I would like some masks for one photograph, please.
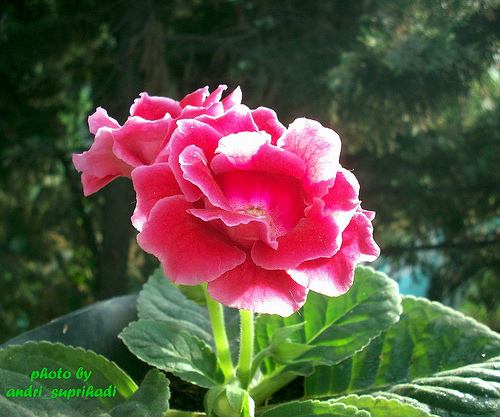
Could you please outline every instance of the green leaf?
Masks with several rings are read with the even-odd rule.
[[[500,354],[500,335],[480,323],[438,303],[412,297],[405,297],[402,302],[403,312],[399,321],[362,351],[334,367],[318,367],[314,374],[306,379],[306,395],[313,397],[329,396],[360,391],[380,386],[390,386],[402,382],[408,382],[415,378],[428,376],[441,371],[479,362]]]
[[[148,281],[143,287],[139,295],[138,304],[138,315],[140,319],[150,319],[165,322],[172,326],[176,327],[198,337],[215,350],[215,345],[211,329],[211,323],[207,309],[200,306],[188,298],[173,284],[165,277],[159,267],[150,277]]]
[[[335,400],[344,404],[356,406],[359,409],[367,411],[370,413],[371,417],[436,417],[436,415],[430,413],[426,410],[420,407],[402,402],[395,398],[389,398],[378,396],[364,395],[360,396],[352,394],[352,395],[341,397]]]
[[[165,375],[156,369],[152,369],[146,375],[138,390],[124,403],[112,409],[110,413],[111,417],[120,417],[124,416],[131,417],[162,417],[169,408],[169,401],[170,397],[169,382]]]
[[[489,361],[479,364],[470,365],[438,373],[426,378],[418,378],[408,383],[398,384],[391,388],[389,392],[414,399],[430,407],[433,412],[441,416],[492,416],[500,415],[500,356]]]
[[[208,311],[204,305],[200,305],[199,294],[200,286],[191,287],[174,284],[165,276],[159,267],[149,278],[140,293],[137,305],[139,319],[148,319],[165,322],[181,330],[189,333],[201,339],[215,351],[215,343],[212,332],[212,327]],[[239,323],[239,310],[224,306],[226,329],[234,361],[237,360],[238,351]]]
[[[29,342],[20,346],[10,346],[0,351],[0,416],[51,416],[55,415],[74,416],[90,416],[96,409],[105,412],[126,401],[137,389],[135,383],[117,366],[105,358],[91,351],[47,342]],[[86,396],[91,387],[94,395],[99,394],[104,396]],[[86,382],[83,371],[87,372]]]
[[[169,323],[142,319],[127,326],[119,336],[133,353],[142,360],[160,369],[170,372],[187,381],[206,388],[210,388],[224,382],[224,376],[219,366],[216,356],[205,342]]]
[[[295,401],[280,405],[264,412],[260,417],[304,417],[317,415],[330,416],[353,417],[370,417],[369,413],[363,410],[360,410],[354,406],[336,402],[322,401],[312,401]]]
[[[285,385],[298,375],[306,375],[312,372],[314,366],[339,363],[364,348],[371,341],[397,321],[401,312],[400,298],[396,282],[370,268],[358,267],[356,272],[353,286],[347,293],[339,297],[332,298],[310,292],[306,303],[300,311],[287,318],[283,318],[275,315],[260,315],[256,323],[256,352],[268,349],[273,340],[284,339],[275,335],[282,332],[284,328],[292,327],[294,331],[280,344],[272,349],[271,357],[265,358],[260,368],[265,378],[252,390],[252,397],[260,404],[275,386],[276,390]],[[285,360],[289,362],[285,365],[281,365]]]
[[[483,362],[500,354],[500,335],[480,323],[438,303],[406,296],[402,301],[403,311],[400,320],[362,351],[334,366],[321,366],[316,368],[313,374],[306,378],[305,388],[306,396],[314,398],[330,397],[351,393],[375,392],[379,389],[398,395],[397,399],[426,411],[444,416],[481,415],[500,415],[499,391],[500,383],[500,365],[498,358]]]

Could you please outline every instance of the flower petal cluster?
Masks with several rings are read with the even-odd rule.
[[[93,182],[100,185],[118,175],[131,176],[138,201],[131,221],[139,232],[137,239],[140,246],[160,260],[165,274],[175,283],[193,285],[207,282],[210,295],[222,304],[250,311],[288,316],[304,305],[309,290],[330,296],[337,296],[346,292],[352,284],[355,265],[376,259],[380,251],[373,239],[372,221],[374,213],[362,209],[359,200],[359,185],[354,175],[339,164],[341,141],[337,134],[316,121],[303,118],[297,119],[286,129],[278,120],[274,111],[263,107],[252,110],[230,96],[222,100],[220,112],[196,111],[192,108],[193,117],[181,117],[188,107],[173,112],[174,102],[158,98],[158,106],[144,93],[132,108],[131,117],[123,127],[114,126],[102,109],[91,117],[91,126],[99,116],[94,154],[86,158],[87,166],[95,158],[94,170],[89,174],[99,179],[87,181],[87,191],[95,190]],[[166,120],[176,123],[165,130],[168,143],[147,139],[155,136],[156,127]],[[106,157],[98,154],[98,136],[114,138]],[[125,128],[133,117],[141,117],[141,133],[135,136]],[[154,119],[150,129],[145,128],[148,118]],[[105,165],[110,170],[106,176],[97,170],[106,171]],[[219,104],[220,96],[212,102]],[[143,116],[136,116],[140,108]],[[198,110],[206,103],[200,102]]]
[[[122,127],[115,119],[110,117],[105,109],[98,107],[95,113],[88,118],[90,133],[95,135],[94,142],[89,150],[80,154],[73,154],[73,162],[77,170],[82,172],[82,182],[85,195],[89,195],[99,190],[117,177],[131,177],[132,170],[137,167],[154,163],[159,153],[164,152],[168,145],[171,135],[175,129],[177,120],[186,119],[194,119],[201,115],[208,115],[217,116],[222,114],[233,105],[241,103],[241,90],[237,88],[221,101],[222,94],[228,87],[221,85],[210,95],[208,87],[201,88],[185,97],[179,102],[169,98],[158,96],[150,96],[145,92],[140,94],[140,98],[136,99],[130,109],[130,115]]]

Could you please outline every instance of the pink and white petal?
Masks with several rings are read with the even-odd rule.
[[[276,237],[268,224],[265,220],[256,218],[244,213],[238,213],[215,208],[211,209],[193,209],[187,211],[206,222],[211,222],[211,224],[227,236],[234,242],[243,247],[247,248],[251,248],[256,241],[261,240],[276,250],[277,246]]]
[[[212,298],[227,306],[263,314],[276,314],[286,317],[298,310],[306,301],[308,290],[294,282],[285,271],[272,271],[263,269],[255,265],[248,256],[245,262],[233,269],[225,273],[218,278],[208,283],[208,291]]]
[[[375,212],[363,210],[359,208],[357,213],[354,215],[353,219],[342,235],[342,239],[351,242],[356,242],[349,245],[353,248],[356,243],[360,255],[358,262],[372,262],[378,258],[380,254],[380,249],[373,237],[373,228],[372,221],[375,216]]]
[[[113,132],[114,141],[113,152],[120,158],[133,167],[144,165],[148,165],[155,161],[158,155],[168,141],[171,134],[175,127],[175,122],[168,114],[164,118],[153,121],[147,120],[137,116],[130,117],[121,129]]]
[[[113,153],[112,149],[114,142],[112,134],[113,130],[103,127],[98,130],[94,142],[89,150],[79,154],[73,154],[72,159],[74,165],[77,171],[84,172],[89,175],[101,178],[112,176],[123,176],[130,177],[132,167],[120,159]]]
[[[324,212],[324,201],[315,198],[312,206],[308,207],[305,211],[306,216],[300,220],[296,226],[287,233],[278,238],[278,248],[274,250],[262,242],[256,242],[252,249],[251,253],[253,261],[258,265],[266,269],[282,269],[286,270],[295,268],[305,261],[322,257],[330,257],[339,250],[341,243],[341,232],[333,217]]]
[[[187,106],[201,107],[206,98],[209,94],[209,86],[204,87],[199,89],[185,96],[180,102],[181,107],[183,108]]]
[[[222,115],[216,115],[219,117],[213,117],[205,114],[197,119],[211,126],[215,129],[220,132],[221,136],[228,136],[226,135],[242,132],[255,132],[259,130],[253,120],[250,109],[244,105],[239,104],[232,107]]]
[[[188,181],[197,186],[201,192],[209,201],[212,205],[227,210],[232,210],[230,205],[219,186],[215,181],[207,164],[207,161],[201,149],[194,145],[189,145],[183,150],[179,156],[179,163],[183,174],[183,178]],[[196,201],[199,197],[196,193],[194,200],[190,200],[189,196],[186,197],[188,201]]]
[[[373,211],[362,210],[363,214],[367,217],[368,220],[372,221],[375,217],[375,212]]]
[[[325,202],[325,210],[329,212],[335,219],[341,230],[345,229],[351,220],[354,214],[359,207],[360,203],[358,196],[359,196],[359,184],[356,178],[351,172],[341,168],[337,173],[334,184],[323,198]]]
[[[371,223],[369,219],[362,211],[358,211],[342,235],[342,245],[339,251],[335,255],[328,259],[324,258],[306,261],[296,268],[287,271],[294,280],[299,284],[315,292],[330,296],[338,296],[345,293],[349,289],[352,284],[356,265],[361,262],[370,262],[376,259],[380,252],[379,248],[373,239],[373,231]]]
[[[113,180],[119,177],[116,175],[112,175],[106,176],[102,178],[93,176],[85,173],[82,173],[81,177],[81,181],[83,186],[84,196],[88,196],[98,191]]]
[[[283,134],[287,130],[279,121],[277,117],[276,112],[271,109],[264,107],[259,107],[251,111],[251,113],[255,123],[260,131],[264,131],[271,135],[271,144],[276,145],[278,140]]]
[[[202,194],[199,188],[183,177],[184,172],[181,167],[179,159],[180,155],[187,146],[194,145],[201,150],[208,163],[210,162],[218,145],[221,134],[208,125],[197,120],[179,120],[177,123],[177,128],[173,133],[170,140],[170,152],[168,160],[175,177],[184,194],[190,202],[201,198]]]
[[[228,111],[230,108],[236,105],[241,104],[242,96],[242,92],[240,87],[238,86],[227,96],[222,100],[221,101],[223,108],[224,112]]]
[[[101,107],[98,107],[94,113],[88,117],[88,121],[89,127],[90,132],[95,135],[99,128],[106,127],[110,129],[120,129],[120,124],[113,118],[109,117],[107,111]]]
[[[158,201],[166,197],[181,194],[181,190],[174,176],[168,163],[161,163],[148,166],[136,167],[132,172],[132,178],[137,200],[136,207],[132,216],[132,223],[137,230],[141,231],[144,223],[146,222],[152,209]]]
[[[312,291],[331,297],[339,296],[347,292],[353,282],[355,264],[342,254],[338,253],[331,258],[322,258],[306,261],[296,268],[287,271],[296,282]]]
[[[140,98],[135,99],[130,109],[130,116],[138,116],[144,119],[152,121],[162,119],[167,114],[175,119],[181,114],[181,107],[179,102],[170,98],[158,96],[149,96],[147,92],[140,93]]]
[[[161,199],[152,209],[148,220],[143,226],[143,230],[137,235],[137,240],[141,248],[157,257],[160,261],[165,275],[175,283],[187,285],[195,285],[213,280],[244,262],[246,254],[235,246],[223,235],[213,227],[188,213],[188,209],[192,208],[192,204],[188,202],[181,196],[177,195]]]
[[[227,89],[227,85],[219,85],[217,89],[208,96],[204,101],[202,107],[207,107],[217,102],[220,102],[223,92]]]
[[[304,185],[310,197],[321,197],[325,195],[334,182],[337,172],[340,167],[339,159],[340,157],[341,143],[340,138],[337,133],[330,129],[322,126],[319,122],[304,118],[299,118],[294,121],[283,135],[278,141],[278,146],[291,152],[303,159],[306,164],[306,174],[304,180]]]
[[[241,132],[223,137],[219,142],[219,147],[215,150],[216,154],[211,163],[211,167],[215,174],[219,174],[236,169],[260,171],[293,176],[301,179],[305,171],[305,164],[303,160],[290,152],[270,144],[270,136],[264,132]]]
[[[198,118],[202,116],[207,116],[216,117],[221,115],[224,113],[224,109],[222,103],[217,102],[207,107],[203,107],[187,106],[183,109],[181,114],[178,119],[191,119]]]

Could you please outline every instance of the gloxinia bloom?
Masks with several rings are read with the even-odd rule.
[[[380,251],[373,239],[372,221],[374,213],[362,209],[358,197],[359,185],[354,175],[339,164],[341,143],[338,134],[317,122],[303,118],[296,120],[285,130],[272,110],[264,108],[252,110],[238,103],[220,115],[205,115],[192,119],[178,120],[167,149],[160,151],[153,163],[140,165],[130,173],[137,195],[137,205],[131,221],[139,231],[138,242],[143,249],[159,258],[166,276],[175,283],[193,285],[208,282],[208,293],[216,300],[228,306],[256,312],[289,316],[304,304],[309,290],[330,296],[337,296],[346,292],[352,284],[355,266],[360,262],[375,260]]]
[[[195,119],[201,115],[220,116],[232,106],[241,102],[241,92],[239,87],[221,101],[222,92],[228,87],[221,85],[210,95],[207,87],[200,89],[188,95],[179,102],[169,98],[157,96],[150,96],[143,92],[130,108],[130,116],[123,126],[107,114],[106,110],[100,107],[88,118],[90,132],[95,135],[94,143],[88,151],[73,155],[73,162],[77,170],[82,172],[82,182],[85,195],[89,195],[97,191],[117,177],[131,177],[131,172],[136,167],[153,163],[160,152],[165,153],[172,133],[176,127],[176,121],[182,119]]]

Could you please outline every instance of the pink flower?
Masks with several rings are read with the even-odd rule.
[[[202,114],[193,119],[177,120],[177,127],[170,137],[169,146],[150,153],[156,156],[135,165],[120,152],[121,161],[134,168],[131,175],[137,195],[137,205],[131,221],[139,231],[138,242],[143,249],[159,258],[166,276],[176,283],[191,285],[208,282],[208,291],[214,299],[226,305],[256,312],[288,316],[303,306],[309,290],[335,297],[346,292],[352,284],[355,266],[360,262],[375,260],[380,251],[373,239],[371,221],[375,214],[361,209],[358,197],[359,185],[353,174],[341,167],[339,160],[341,144],[338,134],[315,121],[303,118],[296,120],[285,130],[272,110],[264,108],[253,110],[236,103],[221,114]],[[103,136],[114,127],[101,127]]]
[[[131,177],[132,170],[137,167],[154,163],[160,152],[166,154],[171,134],[176,129],[176,120],[187,119],[195,119],[202,115],[219,116],[236,104],[241,103],[241,92],[239,87],[221,101],[222,92],[228,87],[221,85],[210,95],[207,87],[200,89],[188,95],[179,102],[166,97],[150,96],[146,93],[140,94],[140,98],[136,99],[130,110],[130,116],[123,126],[109,116],[104,108],[99,107],[94,114],[89,117],[89,124],[90,132],[96,136],[94,142],[89,150],[80,154],[73,154],[73,162],[77,170],[82,172],[82,182],[85,195],[89,195],[97,191],[117,177]]]

